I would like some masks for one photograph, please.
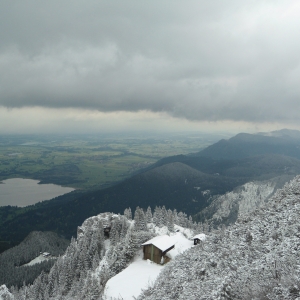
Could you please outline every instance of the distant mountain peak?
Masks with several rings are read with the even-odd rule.
[[[253,156],[269,154],[278,154],[292,157],[300,159],[300,131],[287,129],[282,129],[282,130],[264,133],[251,134],[247,133],[240,133],[233,137],[227,140],[222,140],[210,146],[199,152],[199,156],[205,156],[217,159],[240,159]]]
[[[300,132],[299,130],[291,129],[285,129],[287,128],[279,130],[268,132],[260,132],[255,135],[267,136],[276,137],[288,138],[295,139],[299,139],[300,141]]]

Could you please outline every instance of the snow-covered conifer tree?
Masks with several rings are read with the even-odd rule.
[[[173,214],[171,210],[168,210],[167,215],[167,225],[169,232],[174,232],[174,219]]]
[[[153,219],[154,224],[157,226],[162,227],[164,222],[163,223],[163,219],[162,210],[160,206],[157,207],[156,205],[154,212]]]
[[[174,224],[179,225],[181,225],[179,223],[178,214],[176,209],[174,209],[173,212]]]
[[[134,226],[135,230],[138,230],[136,231],[140,230],[140,210],[139,206],[137,207],[136,208],[136,209],[134,213]]]
[[[166,209],[164,205],[161,210],[161,221],[162,219],[161,224],[163,226],[167,226],[168,224],[168,214]]]
[[[155,206],[153,214],[153,220],[152,218],[154,225],[155,223],[156,227],[159,221],[158,220],[158,213],[157,215],[158,208],[159,207]]]
[[[124,215],[128,220],[132,220],[132,212],[130,207],[127,209],[125,209],[124,214]]]
[[[152,211],[150,206],[148,206],[146,213],[146,219],[147,223],[151,223],[152,221]]]
[[[147,222],[145,214],[143,210],[143,209],[140,208],[139,213],[139,217],[140,223],[139,230],[143,231],[147,231],[148,230],[147,226]]]

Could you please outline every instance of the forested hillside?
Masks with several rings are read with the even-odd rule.
[[[234,225],[227,227],[223,226],[217,229],[209,228],[208,224],[196,224],[184,214],[158,207],[154,211],[153,216],[150,208],[145,212],[137,207],[134,216],[134,221],[131,220],[131,209],[126,209],[123,216],[106,213],[87,219],[78,230],[77,240],[73,239],[65,254],[58,259],[48,274],[42,273],[32,285],[24,286],[19,289],[11,288],[9,293],[1,286],[8,299],[24,299],[25,295],[29,299],[101,299],[107,281],[128,266],[142,243],[155,235],[148,222],[174,230],[174,223],[206,234],[206,240],[179,255],[164,267],[155,283],[151,285],[140,294],[138,300],[175,299],[234,299],[238,300],[257,299],[294,299],[300,296],[300,271],[298,266],[300,245],[300,176],[298,176],[275,193],[269,201],[249,214],[241,214]],[[102,228],[108,225],[112,226],[109,239],[105,239]]]
[[[249,213],[255,210],[256,208],[270,200],[270,198],[278,188],[282,188],[287,181],[292,178],[288,175],[285,175],[276,177],[269,180],[261,181],[252,181],[236,188],[234,190],[223,195],[219,195],[210,197],[209,201],[211,201],[210,205],[195,215],[194,219],[198,221],[205,222],[214,227],[233,224],[241,215]]]
[[[55,232],[31,232],[20,244],[0,254],[0,285],[5,283],[8,287],[13,285],[20,287],[25,283],[26,284],[32,283],[35,279],[43,270],[48,272],[53,265],[56,258],[64,253],[70,242],[54,233]],[[51,259],[42,261],[38,263],[30,265],[25,265],[39,256],[41,252],[47,252],[51,254]]]
[[[280,190],[279,189],[267,205],[261,207],[250,214],[241,216],[235,224],[225,229],[211,232],[205,243],[184,253],[163,270],[155,284],[144,291],[138,300],[175,299],[237,299],[241,300],[260,299],[278,300],[283,299],[299,299],[300,293],[300,271],[299,267],[300,233],[300,223],[299,219],[300,207],[300,175]]]
[[[196,225],[185,213],[165,209],[165,207],[156,207],[153,213],[149,207],[145,213],[139,206],[134,213],[134,220],[132,220],[132,214],[130,209],[126,209],[123,216],[110,213],[103,213],[87,219],[78,229],[78,234],[77,239],[73,238],[70,245],[63,256],[56,261],[48,274],[43,272],[31,285],[24,286],[19,289],[12,287],[11,289],[14,299],[57,299],[99,299],[103,294],[106,282],[129,265],[132,259],[141,248],[141,244],[148,240],[156,235],[154,228],[155,225],[161,227],[166,226],[168,232],[174,232],[174,223],[185,227],[196,228],[202,224]],[[103,228],[110,225],[111,229],[109,239],[105,238]]]

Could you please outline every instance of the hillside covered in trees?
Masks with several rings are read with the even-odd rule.
[[[205,241],[179,255],[165,266],[154,284],[150,284],[139,296],[138,300],[171,299],[273,299],[296,299],[300,297],[300,271],[299,267],[300,227],[299,217],[300,209],[300,176],[298,176],[274,194],[270,200],[249,214],[241,214],[235,224],[227,227],[223,226],[217,229],[209,229],[207,224],[193,223],[185,214],[156,207],[153,216],[150,208],[145,212],[138,207],[135,212],[134,221],[131,220],[131,211],[127,208],[123,215],[103,214],[87,219],[79,229],[77,239],[72,239],[71,243],[64,255],[58,259],[48,274],[43,273],[30,285],[19,288],[10,287],[10,293],[6,292],[7,299],[44,299],[102,299],[107,281],[131,264],[133,258],[142,243],[155,235],[148,222],[155,223],[159,226],[165,226],[171,231],[176,223],[184,227],[188,227],[197,232],[205,232],[207,237]],[[111,234],[109,240],[104,238],[102,227],[111,222]]]
[[[202,225],[193,223],[192,218],[181,212],[168,210],[164,207],[156,207],[152,215],[150,206],[145,213],[139,206],[135,211],[133,221],[131,209],[125,209],[124,215],[109,213],[103,213],[87,219],[78,229],[77,239],[72,239],[70,245],[63,256],[59,257],[51,269],[49,273],[42,272],[31,285],[15,286],[10,288],[12,294],[10,299],[55,299],[98,299],[103,293],[107,281],[124,269],[130,264],[142,244],[156,235],[154,227],[165,227],[167,232],[174,232],[174,223],[181,225],[182,227],[197,228]],[[109,238],[105,238],[103,228],[110,226]]]
[[[300,175],[275,194],[269,202],[248,215],[241,216],[234,225],[208,233],[209,237],[202,247],[195,247],[180,256],[163,270],[154,285],[144,291],[138,300],[171,299],[238,299],[242,300],[259,299],[277,300],[282,299],[300,299],[300,271],[299,267],[300,227],[299,217],[300,209]]]

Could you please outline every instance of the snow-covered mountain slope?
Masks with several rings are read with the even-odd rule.
[[[299,265],[300,253],[300,175],[275,193],[269,201],[248,215],[240,216],[235,224],[225,229],[210,232],[202,247],[194,247],[180,255],[166,266],[159,275],[155,284],[146,290],[138,299],[143,300],[170,299],[200,299],[219,300],[223,299],[256,300],[262,299],[271,300],[300,300],[300,269]]]
[[[292,179],[290,176],[279,176],[281,177],[276,177],[270,180],[249,182],[235,189],[231,192],[226,193],[226,194],[214,197],[210,205],[196,215],[196,219],[202,221],[207,220],[211,224],[215,226],[224,224],[225,225],[233,224],[239,216],[254,211],[259,206],[267,202],[277,189],[283,187],[284,183]]]
[[[133,221],[128,210],[122,216],[109,213],[103,214],[87,219],[78,230],[77,240],[73,239],[65,254],[58,259],[48,274],[42,273],[32,285],[10,290],[15,300],[24,299],[81,299],[103,299],[138,296],[139,300],[175,299],[230,300],[286,299],[291,300],[300,299],[300,269],[299,265],[300,253],[300,175],[275,193],[271,198],[249,214],[240,214],[235,224],[228,227],[207,232],[208,224],[195,224],[185,214],[156,207],[154,214],[148,209],[146,213],[137,207]],[[155,272],[147,269],[149,263],[141,260],[140,252],[142,244],[158,234],[168,234],[172,237],[178,239],[175,249],[178,253],[169,252],[172,260],[162,267],[154,265]],[[118,282],[145,270],[153,275],[150,280],[157,278],[154,284],[145,284],[149,277],[139,282],[125,282],[128,289],[132,289],[132,294],[124,294]],[[190,239],[193,235],[204,231],[207,235],[204,242],[193,247],[193,243]],[[104,239],[103,222],[111,228],[108,239]],[[248,193],[254,195],[255,189],[250,186]],[[174,222],[180,225],[181,227],[174,226]]]
[[[160,234],[171,234],[170,238],[175,239],[175,248],[168,252],[172,260],[180,253],[191,247],[193,243],[190,239],[194,233],[192,229],[197,229],[197,224],[193,223],[191,218],[181,212],[167,210],[163,207],[156,207],[153,214],[149,207],[146,213],[138,207],[135,212],[133,221],[130,209],[126,209],[123,215],[108,213],[103,213],[87,219],[78,229],[77,239],[72,239],[71,243],[64,255],[58,258],[48,274],[43,273],[30,285],[24,286],[19,289],[11,288],[14,299],[69,299],[92,300],[101,298],[110,279],[115,277],[124,270],[129,273],[142,263],[147,265],[147,261],[141,261],[140,252],[143,243]],[[104,238],[105,228],[109,228],[109,238]],[[138,287],[138,291],[148,286],[142,284]],[[180,225],[175,226],[174,222]]]

